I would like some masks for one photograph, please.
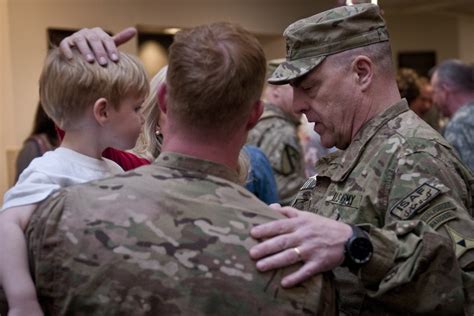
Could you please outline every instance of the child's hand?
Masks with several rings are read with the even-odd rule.
[[[18,304],[18,306],[12,306],[10,307],[8,312],[8,316],[42,316],[44,315],[40,306],[37,300],[36,299],[32,300],[24,301]]]

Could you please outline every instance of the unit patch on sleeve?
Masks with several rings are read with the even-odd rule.
[[[474,249],[474,241],[473,239],[469,239],[463,236],[459,233],[447,225],[443,226],[445,227],[449,234],[454,244],[455,248],[456,257],[459,258],[466,252],[471,249]]]
[[[275,170],[279,173],[286,176],[291,174],[295,172],[296,166],[299,164],[300,156],[299,152],[293,147],[287,144],[286,144],[283,151],[281,158],[280,166],[280,170]]]
[[[438,195],[440,194],[440,190],[426,183],[424,183],[406,196],[392,207],[390,211],[391,214],[396,217],[403,220],[409,219],[415,215],[419,211],[423,209],[432,200]]]

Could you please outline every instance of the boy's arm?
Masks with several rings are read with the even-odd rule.
[[[43,315],[36,296],[36,290],[30,274],[28,263],[26,243],[24,231],[34,210],[38,207],[35,203],[11,208],[6,210],[0,214],[0,254],[0,283],[5,292],[9,306],[9,315]]]

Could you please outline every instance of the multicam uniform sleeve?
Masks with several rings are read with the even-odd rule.
[[[390,305],[407,306],[417,312],[435,312],[447,315],[463,314],[463,306],[471,316],[473,312],[474,278],[474,223],[471,216],[472,208],[472,176],[462,164],[454,162],[456,158],[446,159],[446,155],[439,155],[440,148],[432,148],[432,152],[427,150],[405,154],[393,163],[395,168],[386,170],[387,209],[384,229],[368,226],[363,227],[369,232],[375,250],[371,261],[358,272],[360,277],[370,296]]]
[[[280,204],[287,205],[293,200],[299,189],[304,183],[306,179],[304,172],[304,163],[301,145],[292,126],[286,123],[282,123],[272,129],[262,137],[260,145],[262,149],[267,155],[274,171],[280,198]]]

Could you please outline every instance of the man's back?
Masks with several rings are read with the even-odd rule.
[[[257,242],[247,235],[251,227],[281,216],[232,181],[236,176],[233,171],[217,164],[177,154],[163,153],[157,163],[112,178],[74,187],[59,193],[34,214],[28,230],[29,247],[40,300],[46,314],[129,315],[168,315],[173,314],[198,315],[315,314],[328,315],[335,312],[333,288],[322,275],[317,277],[290,291],[280,287],[281,277],[289,272],[281,270],[275,273],[258,273],[247,252]]]

